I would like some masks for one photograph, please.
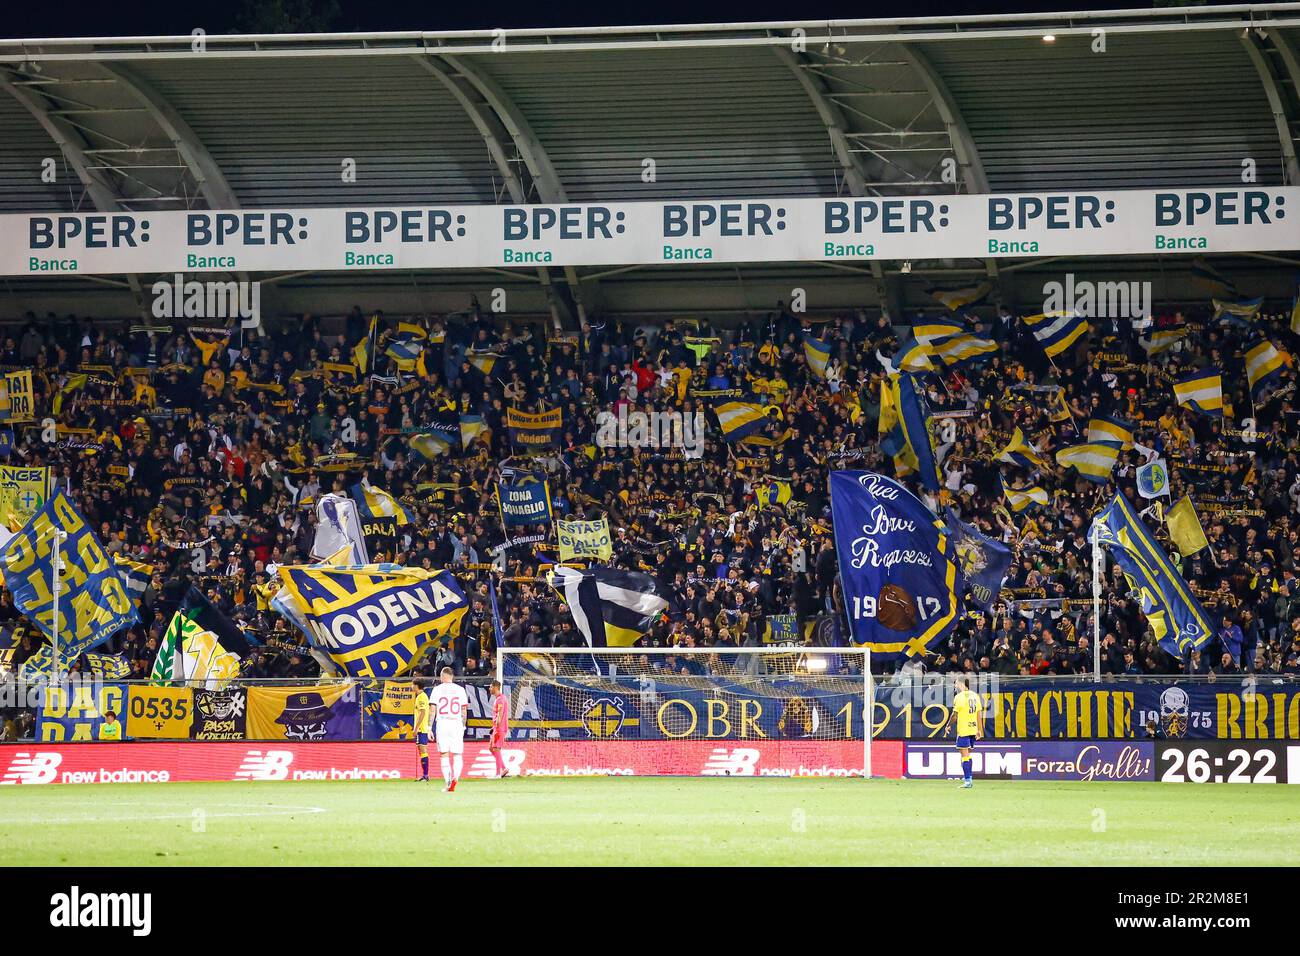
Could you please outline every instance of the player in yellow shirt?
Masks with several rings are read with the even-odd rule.
[[[956,691],[948,724],[956,723],[957,736],[956,743],[962,758],[963,778],[962,789],[973,788],[971,751],[975,742],[983,737],[982,702],[980,696],[970,690],[966,677],[956,677]]]
[[[122,728],[115,712],[108,709],[104,714],[103,719],[98,728],[98,740],[105,741],[121,742],[122,738]]]
[[[420,758],[421,774],[417,780],[421,781],[428,781],[428,741],[431,724],[431,706],[429,698],[426,692],[417,686],[414,704],[414,726],[418,750]]]

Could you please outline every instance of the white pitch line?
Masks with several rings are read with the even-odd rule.
[[[123,822],[141,820],[166,820],[193,819],[195,810],[203,810],[205,818],[230,818],[292,815],[296,813],[328,813],[327,808],[304,806],[270,805],[268,809],[243,812],[211,812],[202,807],[194,807],[184,812],[169,814],[149,814],[107,815],[92,813],[78,817],[50,817],[34,815],[22,817],[0,817],[0,826],[17,824],[29,825],[107,822]],[[99,806],[127,806],[140,807],[141,803],[103,804]],[[239,807],[239,804],[214,804],[211,806]],[[155,806],[175,806],[161,803]]]

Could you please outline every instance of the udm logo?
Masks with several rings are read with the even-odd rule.
[[[238,320],[244,329],[260,329],[260,281],[211,281],[185,280],[184,274],[174,274],[173,281],[159,280],[151,286],[153,297],[152,316],[161,319],[187,318],[209,320]]]
[[[146,892],[126,893],[99,893],[83,892],[74,884],[68,893],[56,893],[51,896],[50,926],[62,928],[77,928],[128,927],[136,937],[148,936],[151,931],[152,894]]]
[[[681,448],[686,458],[698,458],[703,455],[705,423],[703,411],[690,416],[678,411],[660,412],[629,412],[624,405],[616,414],[604,410],[597,415],[595,442],[599,447],[642,448],[662,449]]]
[[[1043,314],[1072,312],[1082,318],[1112,318],[1145,319],[1151,317],[1152,299],[1152,285],[1150,281],[1108,282],[1076,281],[1074,274],[1066,274],[1064,282],[1050,281],[1043,286]]]

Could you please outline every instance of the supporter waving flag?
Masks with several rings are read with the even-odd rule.
[[[1116,442],[1093,441],[1080,444],[1061,449],[1056,454],[1057,463],[1064,468],[1074,468],[1081,477],[1096,483],[1104,483],[1109,481],[1122,445]]]
[[[997,460],[1030,469],[1041,468],[1045,466],[1045,461],[1034,447],[1027,442],[1021,428],[1016,427],[1008,443],[997,455]]]
[[[1141,599],[1142,611],[1157,640],[1166,651],[1178,658],[1191,651],[1203,649],[1214,636],[1214,628],[1197,598],[1122,493],[1117,493],[1110,505],[1095,516],[1092,527],[1097,541],[1107,549]]]
[[[950,540],[933,514],[905,487],[891,478],[863,471],[831,471],[829,481],[836,550],[852,643],[871,647],[872,653],[884,660],[923,656],[950,633],[959,618],[962,583]]]
[[[831,345],[815,337],[809,332],[804,332],[802,336],[805,357],[809,367],[819,379],[825,379],[827,365],[831,357]]]
[[[1283,367],[1289,364],[1290,358],[1288,354],[1279,350],[1267,339],[1262,339],[1247,348],[1246,355],[1246,369],[1250,390],[1255,401],[1260,401],[1266,392],[1274,386],[1281,376]]]
[[[645,573],[598,567],[581,570],[558,565],[553,571],[552,584],[565,600],[577,628],[590,647],[630,647],[646,634],[670,605],[654,579]]]
[[[1071,311],[1046,313],[1022,318],[1022,320],[1051,360],[1070,349],[1083,336],[1088,332],[1088,321]]]
[[[1223,417],[1222,378],[1218,368],[1206,368],[1183,375],[1172,384],[1177,403],[1196,411],[1215,417]]]

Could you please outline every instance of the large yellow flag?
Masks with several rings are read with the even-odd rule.
[[[1166,512],[1167,525],[1171,540],[1183,557],[1190,557],[1210,546],[1189,496],[1185,495]]]

